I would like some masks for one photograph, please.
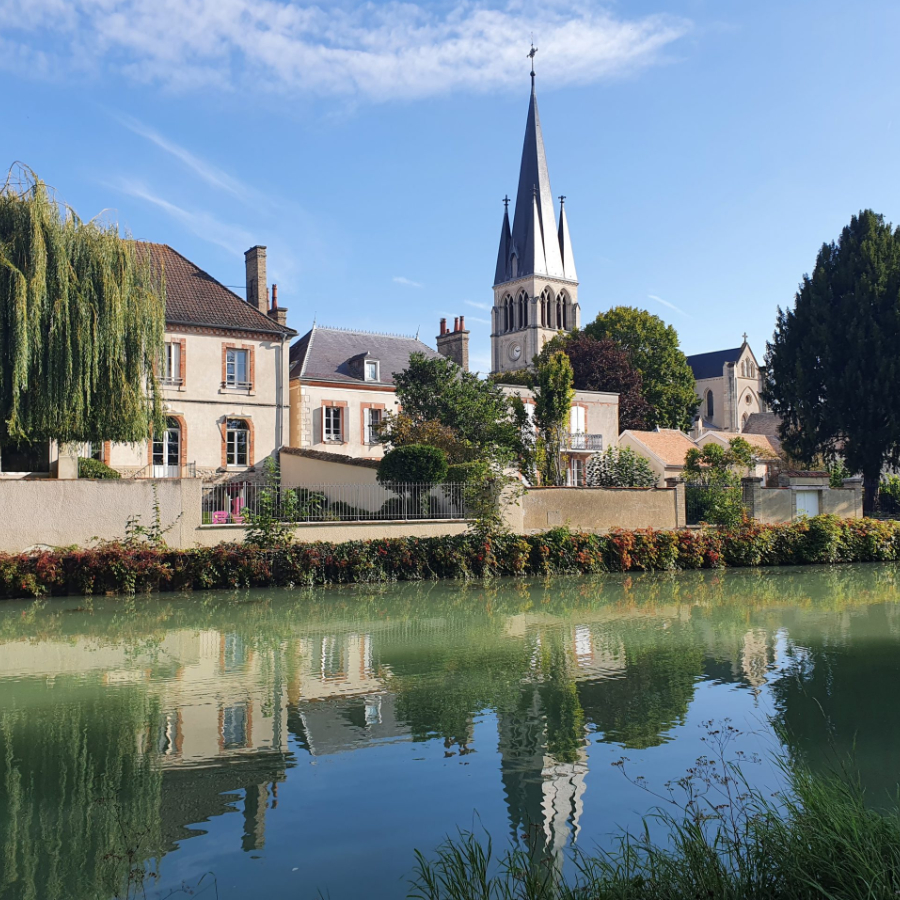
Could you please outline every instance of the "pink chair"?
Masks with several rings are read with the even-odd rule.
[[[231,518],[232,522],[236,524],[243,524],[243,516],[241,515],[241,511],[246,504],[245,499],[238,497],[233,500],[231,505],[232,509]]]
[[[228,511],[216,511],[212,513],[212,524],[219,525],[226,524],[228,520]]]

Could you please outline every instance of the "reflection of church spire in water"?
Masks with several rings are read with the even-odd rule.
[[[573,748],[563,755],[572,757],[564,760],[555,757],[550,746],[553,741],[549,726],[558,711],[551,708],[552,703],[561,699],[553,684],[539,683],[524,684],[517,707],[498,710],[498,749],[501,756],[501,776],[507,801],[512,832],[517,838],[524,837],[532,853],[548,853],[556,864],[561,864],[561,854],[571,833],[573,841],[577,840],[586,784],[587,758],[583,743],[584,729],[582,724],[574,724],[575,734],[568,736]]]

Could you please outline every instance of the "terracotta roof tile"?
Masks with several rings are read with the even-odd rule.
[[[632,430],[628,432],[657,456],[668,466],[683,466],[688,450],[697,448],[696,443],[680,431],[673,429],[662,429],[658,431],[636,431]]]
[[[744,439],[755,450],[766,456],[779,456],[781,452],[781,443],[778,438],[770,435],[744,432],[739,433],[727,432],[716,432],[717,437],[723,438],[727,442],[734,438],[738,437]]]
[[[138,241],[138,249],[148,248],[153,264],[163,266],[166,289],[166,326],[186,325],[280,335],[294,335],[297,331],[281,325],[252,306],[168,245]]]

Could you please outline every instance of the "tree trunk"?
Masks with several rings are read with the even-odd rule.
[[[863,512],[864,516],[872,516],[876,512],[881,471],[880,465],[877,469],[868,470],[864,470],[863,475]]]

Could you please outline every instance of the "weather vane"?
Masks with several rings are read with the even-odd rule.
[[[530,74],[533,80],[535,76],[534,65],[534,58],[538,50],[533,43],[533,35],[532,40],[530,52],[527,56],[531,61],[531,70]]]

